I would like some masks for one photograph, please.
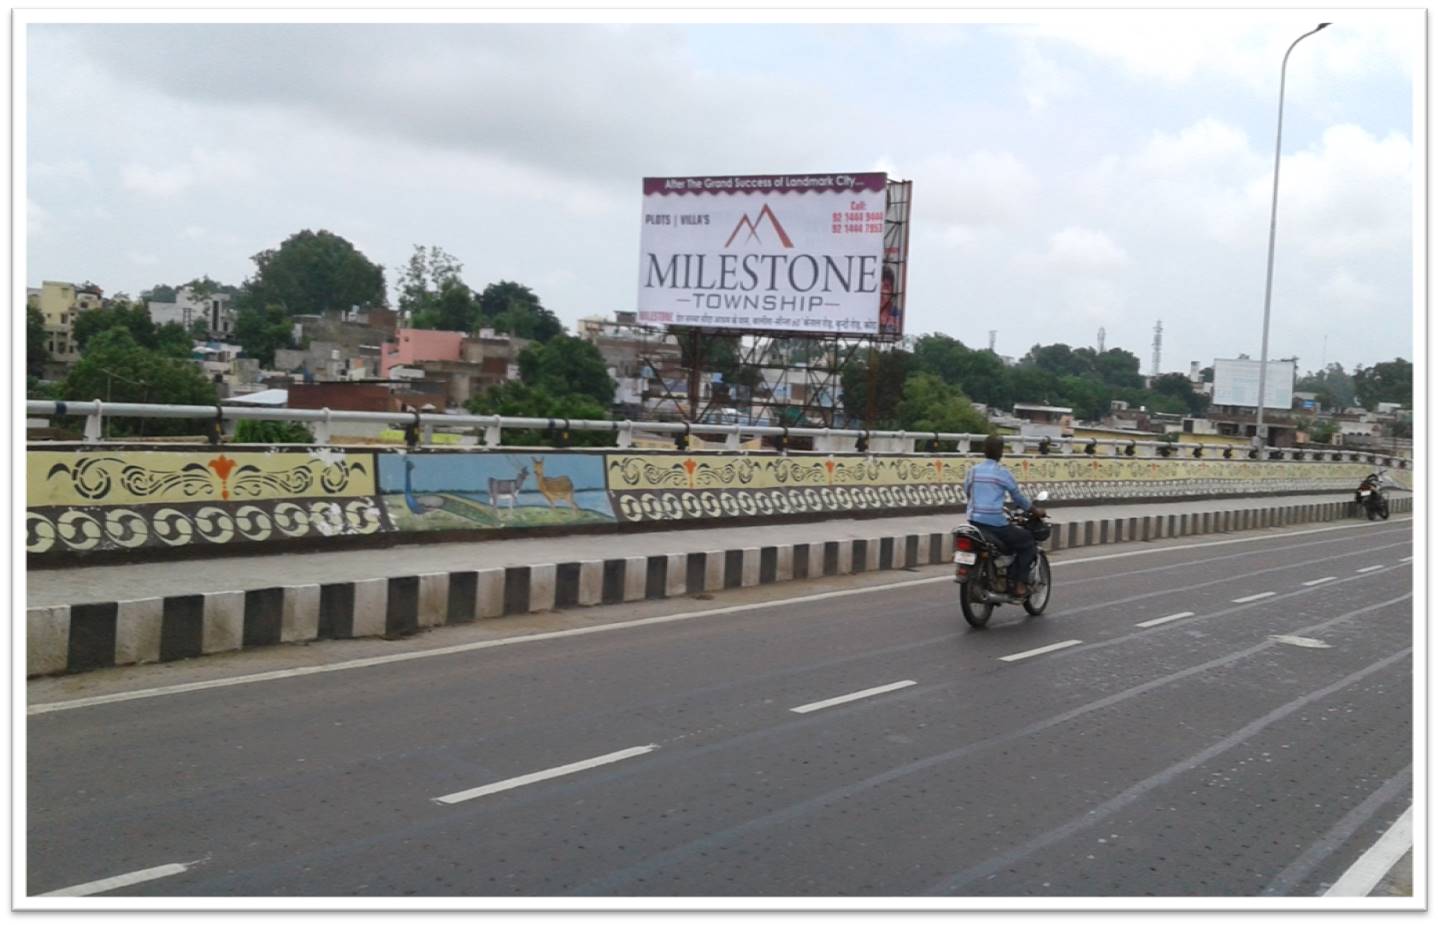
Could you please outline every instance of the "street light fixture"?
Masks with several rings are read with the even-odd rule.
[[[1257,401],[1256,438],[1262,446],[1267,444],[1263,420],[1266,381],[1269,326],[1276,229],[1276,217],[1283,116],[1283,103],[1286,78],[1286,65],[1293,48],[1305,38],[1327,28],[1331,23],[1320,23],[1313,29],[1295,39],[1284,55],[1281,72],[1274,174],[1264,307],[1263,328]]]

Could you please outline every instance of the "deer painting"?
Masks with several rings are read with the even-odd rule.
[[[572,508],[577,514],[577,505],[574,498],[572,480],[566,476],[560,476],[552,478],[544,476],[544,464],[541,458],[531,457],[539,487],[540,492],[554,510],[557,501],[568,501]]]
[[[512,514],[519,493],[523,484],[529,473],[527,467],[520,466],[515,479],[505,479],[489,478],[488,485],[491,506],[494,507],[497,515],[501,514],[499,506],[499,499],[503,497],[509,497],[509,507]]]

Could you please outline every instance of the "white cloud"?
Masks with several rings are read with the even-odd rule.
[[[1054,103],[1072,98],[1081,92],[1082,79],[1076,71],[1061,65],[1041,52],[1033,42],[1023,42],[1020,47],[1019,79],[1022,94],[1030,109],[1036,112],[1044,110]]]
[[[194,171],[187,165],[174,165],[167,167],[153,167],[141,164],[130,164],[123,167],[121,171],[122,184],[126,190],[144,195],[165,198],[172,197],[191,187],[195,181]]]
[[[1335,306],[1353,311],[1363,310],[1371,307],[1380,301],[1380,290],[1376,286],[1355,277],[1348,269],[1340,267],[1332,273],[1319,290],[1323,296]]]
[[[149,253],[131,251],[127,253],[128,259],[133,263],[143,266],[153,266],[159,264],[160,260],[157,256]]]
[[[55,181],[73,183],[93,183],[93,175],[88,161],[76,158],[68,158],[63,160],[53,161],[31,160],[27,165],[26,172],[28,182]]]
[[[913,180],[916,191],[915,219],[944,226],[974,227],[1015,225],[1030,213],[1039,191],[1039,181],[1024,163],[1010,153],[981,150],[962,156],[939,154],[898,167],[886,159],[881,159],[882,170]]]
[[[1127,253],[1106,234],[1100,231],[1070,226],[1051,236],[1046,262],[1053,268],[1069,272],[1101,272],[1120,269],[1130,261]]]

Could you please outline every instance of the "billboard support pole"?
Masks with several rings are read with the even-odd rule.
[[[698,422],[698,412],[700,377],[703,362],[701,353],[702,337],[700,329],[696,327],[690,330],[690,362],[688,387],[689,409],[688,420],[692,422]]]
[[[874,429],[876,410],[877,364],[876,360],[877,356],[875,344],[871,339],[869,346],[869,350],[867,366],[865,429],[870,430]]]

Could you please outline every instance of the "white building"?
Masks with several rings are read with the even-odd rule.
[[[234,311],[229,293],[217,292],[198,296],[187,286],[178,289],[175,302],[147,301],[147,309],[153,323],[157,325],[173,322],[182,325],[188,332],[197,321],[202,321],[211,338],[223,339],[234,331]]]

